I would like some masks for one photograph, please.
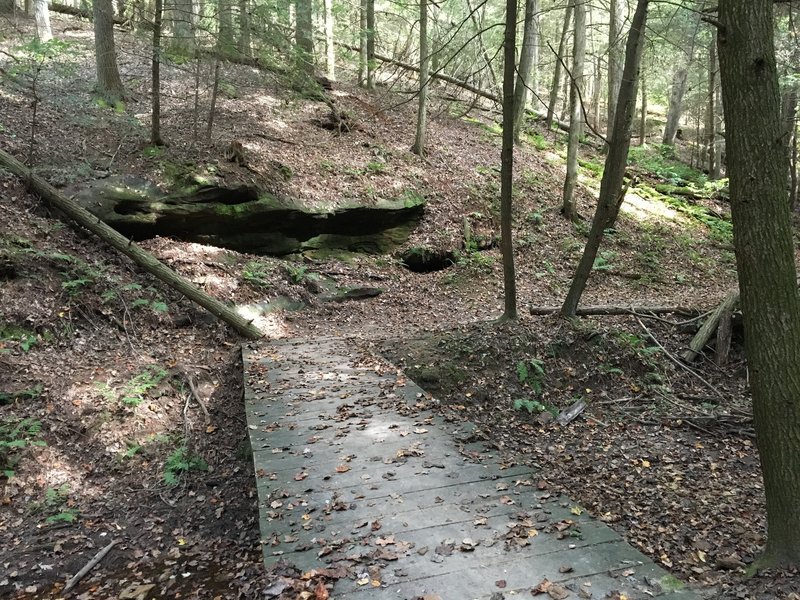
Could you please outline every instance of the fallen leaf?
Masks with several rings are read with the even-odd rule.
[[[294,478],[295,481],[301,481],[308,477],[308,473],[306,472],[300,472],[295,475]]]
[[[495,581],[495,586],[499,588],[504,589],[505,588],[507,584],[506,580],[499,580]]]
[[[335,468],[337,473],[344,473],[349,471],[350,467],[346,465],[340,465]]]
[[[329,594],[327,589],[322,581],[320,581],[314,591],[315,595],[315,600],[329,600]]]

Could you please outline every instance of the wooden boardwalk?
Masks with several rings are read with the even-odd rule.
[[[258,487],[263,551],[267,566],[282,559],[304,570],[331,566],[348,575],[338,581],[330,597],[369,600],[373,598],[462,600],[530,597],[532,588],[550,589],[541,598],[605,598],[695,600],[693,593],[675,590],[667,573],[622,540],[611,528],[589,517],[568,499],[539,489],[536,473],[524,466],[506,464],[480,444],[469,442],[469,426],[450,424],[416,405],[425,398],[422,390],[396,370],[360,352],[349,342],[338,338],[316,338],[254,344],[244,348],[245,400]]]

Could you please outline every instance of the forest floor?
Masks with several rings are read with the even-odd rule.
[[[195,81],[191,63],[164,68],[163,147],[149,146],[149,57],[144,40],[119,32],[120,68],[130,96],[115,109],[94,101],[90,27],[86,23],[53,15],[55,36],[69,43],[48,59],[16,47],[31,36],[32,22],[3,18],[3,68],[17,79],[0,79],[0,148],[21,158],[31,156],[32,80],[38,95],[34,159],[38,172],[68,193],[112,174],[140,175],[166,187],[199,170],[227,185],[251,181],[318,208],[373,202],[411,190],[427,198],[426,215],[406,245],[459,251],[455,263],[440,271],[413,274],[395,256],[265,258],[161,237],[141,245],[213,296],[240,304],[287,297],[307,303],[303,311],[271,313],[261,323],[270,337],[340,335],[393,361],[435,396],[446,418],[476,423],[475,435],[517,460],[538,465],[544,486],[570,496],[708,599],[798,599],[800,580],[794,571],[743,575],[765,542],[764,497],[752,426],[741,337],[736,335],[728,362],[716,367],[711,353],[689,367],[675,360],[698,326],[684,317],[587,317],[574,322],[528,315],[528,305],[560,305],[584,243],[603,159],[586,145],[578,200],[582,221],[570,224],[559,215],[564,154],[562,134],[534,126],[516,155],[514,228],[520,320],[496,325],[503,308],[500,250],[462,249],[465,216],[476,234],[489,241],[499,233],[499,131],[489,115],[466,119],[434,89],[427,158],[412,155],[414,102],[403,101],[409,81],[370,93],[340,82],[332,93],[358,126],[341,136],[321,127],[329,109],[289,88],[280,74],[223,63],[220,100],[210,140],[205,133],[210,65],[201,68],[199,136],[193,134]],[[87,234],[67,226],[9,173],[0,172],[0,459],[5,474],[0,483],[0,597],[62,598],[64,583],[105,546],[116,545],[75,587],[76,598],[261,598],[271,584],[262,567],[254,480],[243,410],[239,339],[230,331]],[[583,300],[583,304],[669,305],[711,309],[736,285],[728,206],[699,176],[652,148],[636,150],[633,168],[640,176],[602,250]],[[342,284],[380,286],[377,299],[323,304],[315,297],[315,274]],[[580,398],[589,406],[573,423],[562,427],[551,416]],[[689,181],[707,198],[662,195],[654,190]],[[249,169],[225,161],[224,150],[234,140],[244,145]]]

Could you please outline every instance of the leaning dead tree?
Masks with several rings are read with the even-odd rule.
[[[74,222],[90,231],[112,247],[129,257],[140,267],[229,325],[242,335],[252,340],[262,337],[261,331],[230,307],[208,295],[127,238],[84,209],[73,200],[62,195],[45,180],[32,172],[23,164],[8,153],[0,150],[0,164],[25,181],[29,189],[38,194],[51,205],[65,214]]]

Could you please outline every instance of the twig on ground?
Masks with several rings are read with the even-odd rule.
[[[666,356],[676,364],[699,380],[711,390],[715,392],[723,401],[727,401],[727,398],[721,392],[698,373],[686,365],[682,362],[665,348],[645,325],[638,316],[634,315],[634,316],[639,324]]]
[[[69,580],[63,590],[63,592],[68,592],[93,568],[99,563],[118,542],[118,540],[112,540],[108,545],[103,548],[77,573]]]
[[[204,414],[204,419],[207,426],[211,424],[211,420],[209,412],[206,405],[201,398],[193,378],[188,372],[184,371],[192,395],[202,410]]]

